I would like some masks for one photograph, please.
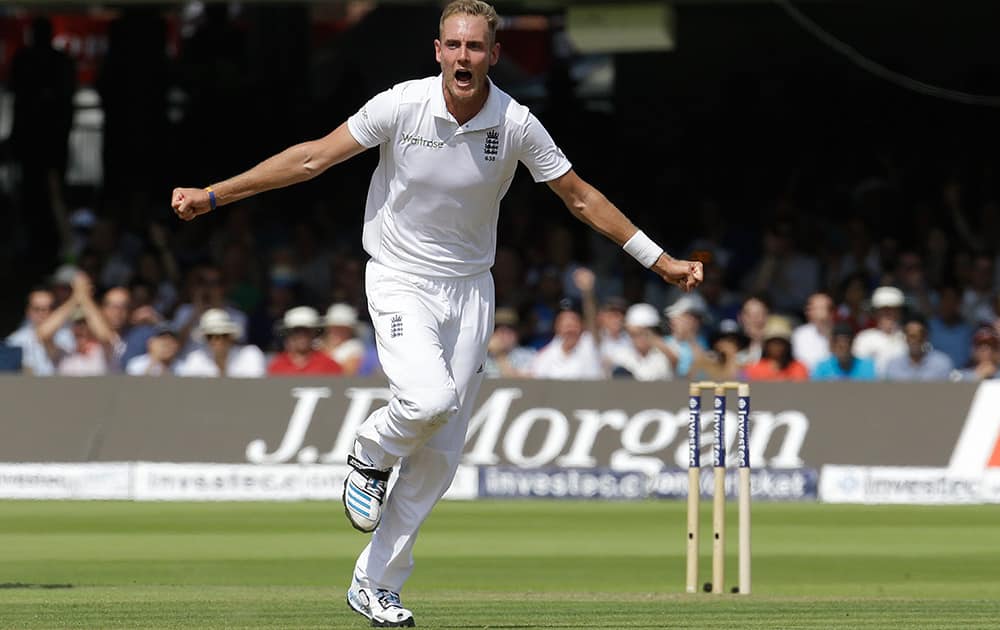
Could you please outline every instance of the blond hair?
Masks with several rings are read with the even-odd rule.
[[[496,41],[496,32],[499,20],[497,13],[493,6],[488,3],[481,0],[454,0],[446,5],[442,12],[439,24],[439,31],[443,32],[445,20],[449,17],[460,14],[486,18],[490,37],[490,45]]]

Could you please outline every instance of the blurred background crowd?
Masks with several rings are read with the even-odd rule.
[[[974,380],[996,377],[1000,364],[1000,198],[997,185],[999,108],[914,93],[872,75],[821,45],[770,3],[683,3],[674,8],[677,46],[667,52],[587,53],[574,49],[560,9],[531,10],[531,3],[511,3],[501,28],[502,60],[492,75],[497,84],[533,109],[577,168],[674,255],[703,261],[706,280],[696,293],[680,294],[572,218],[554,195],[521,172],[501,206],[495,278],[499,309],[484,371],[494,377],[587,379]],[[9,229],[0,235],[4,369],[43,376],[108,374],[259,377],[282,374],[378,375],[379,367],[365,302],[360,232],[367,183],[377,155],[371,151],[305,185],[255,197],[188,224],[173,219],[168,204],[172,185],[206,185],[234,174],[289,144],[326,133],[377,92],[399,81],[436,73],[432,46],[440,8],[436,2],[324,4],[184,4],[56,13],[0,8],[0,215]],[[925,80],[977,93],[1000,94],[1000,44],[989,30],[990,3],[956,4],[954,22],[941,22],[935,9],[890,2],[877,9],[817,2],[807,6],[810,15],[863,50]],[[919,33],[932,22],[943,32],[931,43]]]

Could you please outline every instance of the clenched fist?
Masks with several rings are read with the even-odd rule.
[[[704,278],[703,264],[699,261],[678,260],[662,255],[652,269],[666,281],[679,287],[685,291],[690,291],[698,286]]]
[[[206,190],[195,188],[174,188],[172,196],[171,205],[178,217],[183,220],[189,221],[212,210],[209,194]]]

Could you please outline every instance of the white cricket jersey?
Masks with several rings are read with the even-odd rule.
[[[536,182],[552,181],[569,171],[572,166],[534,115],[491,82],[484,108],[463,126],[446,109],[441,75],[401,83],[375,96],[348,120],[348,128],[355,139],[366,148],[380,146],[380,159],[371,181],[366,203],[363,243],[365,250],[376,262],[393,269],[431,277],[467,277],[486,272],[494,263],[499,203],[511,184],[519,161],[525,164]]]

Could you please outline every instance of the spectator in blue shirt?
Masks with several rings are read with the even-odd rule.
[[[958,287],[953,285],[940,288],[939,301],[936,316],[929,320],[929,340],[934,347],[949,356],[954,366],[966,366],[971,359],[972,339],[974,330],[972,325],[965,320],[962,315],[962,293]]]
[[[886,367],[885,376],[886,380],[905,381],[925,381],[948,380],[953,369],[953,364],[946,354],[933,348],[928,340],[928,325],[922,317],[914,315],[904,322],[903,330],[907,351],[903,354],[890,359]]]
[[[852,347],[855,334],[852,326],[846,322],[840,322],[834,326],[832,333],[830,344],[831,355],[816,364],[811,374],[811,380],[818,381],[843,380],[868,381],[876,380],[875,362],[871,359],[858,357],[852,354]]]

